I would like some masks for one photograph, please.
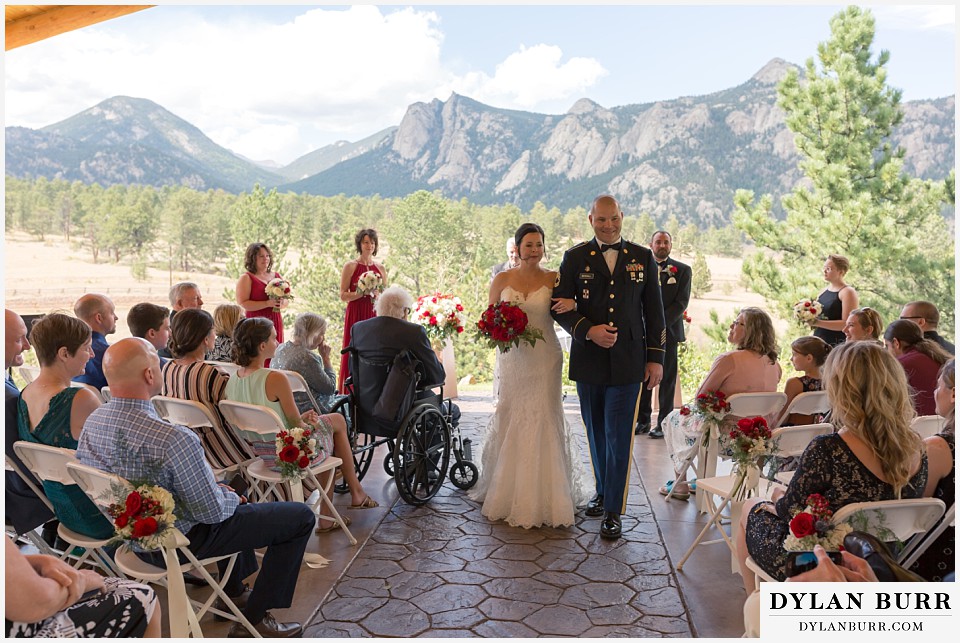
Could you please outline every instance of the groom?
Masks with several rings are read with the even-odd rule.
[[[650,250],[621,239],[622,214],[616,198],[603,194],[594,200],[589,217],[596,239],[576,245],[564,254],[553,293],[554,298],[575,299],[576,309],[561,312],[565,307],[560,301],[552,308],[554,318],[572,337],[569,377],[576,381],[582,416],[586,428],[595,477],[597,494],[584,513],[589,516],[604,516],[599,530],[602,537],[615,539],[621,536],[621,516],[626,506],[635,422],[641,387],[655,388],[661,379],[666,332],[656,263]]]

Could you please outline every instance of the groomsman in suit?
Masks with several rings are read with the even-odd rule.
[[[494,265],[491,269],[491,279],[501,272],[519,266],[519,256],[516,242],[512,236],[506,242],[507,261]]]
[[[683,314],[689,302],[691,290],[692,270],[688,265],[674,260],[669,257],[672,250],[672,236],[666,230],[658,230],[652,236],[650,246],[658,266],[658,275],[664,311],[666,328],[666,341],[663,368],[663,377],[659,386],[659,411],[656,426],[651,430],[650,424],[652,409],[652,390],[645,388],[642,391],[636,434],[649,433],[649,438],[663,438],[662,423],[664,419],[673,409],[678,367],[678,343],[685,341]]]
[[[616,198],[603,194],[594,200],[588,217],[596,238],[569,249],[563,256],[554,290],[553,316],[572,337],[569,377],[576,382],[582,416],[588,436],[597,492],[585,511],[588,516],[603,516],[600,529],[601,537],[615,539],[621,536],[621,516],[626,506],[634,430],[641,386],[654,387],[661,381],[666,333],[660,288],[657,282],[657,266],[651,250],[621,239],[622,213]]]

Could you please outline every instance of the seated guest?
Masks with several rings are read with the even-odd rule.
[[[936,413],[947,420],[939,433],[924,440],[929,464],[929,475],[924,496],[941,499],[949,509],[955,503],[955,362],[952,358],[941,369],[935,394]],[[940,582],[946,580],[946,576],[955,570],[955,526],[947,526],[945,530],[919,558],[910,569],[929,581]]]
[[[843,331],[847,341],[855,341],[870,340],[880,342],[880,333],[884,327],[880,316],[874,309],[867,307],[863,307],[853,310],[847,319]]]
[[[232,362],[233,343],[232,334],[236,325],[244,315],[243,309],[235,304],[220,304],[214,311],[213,315],[215,339],[213,348],[206,354],[205,359],[215,361]]]
[[[5,308],[5,368],[8,372],[5,382],[5,452],[19,470],[30,477],[33,484],[38,488],[42,485],[28,470],[13,450],[13,444],[19,439],[18,426],[18,406],[20,393],[9,374],[10,368],[24,365],[22,353],[30,348],[27,329],[23,319],[13,311]],[[5,474],[5,516],[8,523],[12,524],[18,534],[23,534],[54,518],[47,506],[16,472],[8,470]]]
[[[174,358],[162,367],[162,395],[198,402],[207,407],[216,421],[215,426],[200,433],[201,440],[210,465],[218,469],[229,468],[256,456],[248,442],[237,436],[224,419],[218,406],[220,400],[224,399],[228,378],[212,365],[204,362],[204,354],[214,342],[214,323],[209,313],[200,309],[185,309],[174,318],[169,348]]]
[[[312,409],[301,414],[298,409],[288,380],[282,373],[264,367],[264,361],[273,358],[278,345],[275,326],[269,319],[253,317],[240,320],[234,331],[234,360],[240,367],[235,376],[231,377],[226,388],[226,399],[267,407],[276,412],[288,429],[310,425],[319,430],[314,434],[327,455],[331,453],[343,460],[342,473],[351,495],[351,508],[376,508],[379,504],[366,493],[357,477],[344,418],[340,414],[319,415]],[[338,528],[340,524],[322,519],[317,530],[321,533]]]
[[[933,303],[926,301],[914,301],[905,305],[902,310],[899,319],[915,321],[921,329],[925,338],[933,341],[951,355],[955,355],[955,345],[944,338],[937,332],[940,316],[938,309]]]
[[[336,374],[333,370],[330,356],[331,348],[325,341],[326,320],[317,313],[306,312],[298,315],[295,321],[292,339],[279,346],[271,363],[271,368],[294,371],[303,376],[312,395],[324,409],[330,409],[333,396],[336,394]],[[295,393],[298,408],[302,411],[311,409],[309,397],[303,393]]]
[[[153,345],[158,351],[166,349],[170,336],[170,312],[168,308],[145,302],[136,304],[127,312],[127,324],[132,336],[145,339]],[[167,361],[162,358],[161,364]]]
[[[884,334],[884,342],[887,348],[898,360],[906,373],[908,383],[914,392],[914,405],[917,415],[922,416],[935,414],[934,391],[937,385],[937,378],[940,368],[950,359],[950,355],[933,340],[925,339],[919,326],[911,320],[896,320],[889,325]]]
[[[201,309],[204,304],[198,284],[191,282],[179,282],[171,287],[168,296],[171,305],[170,316],[171,324],[174,317],[179,311],[187,309]],[[167,348],[163,348],[158,352],[162,358],[171,359],[171,354]]]
[[[737,548],[744,585],[750,592],[754,587],[754,573],[744,564],[748,554],[758,565],[777,580],[785,579],[786,552],[784,544],[793,514],[804,507],[809,494],[822,494],[834,512],[851,503],[922,497],[927,481],[927,459],[919,437],[909,426],[914,415],[904,371],[890,353],[872,342],[854,341],[834,347],[824,365],[823,380],[831,405],[833,422],[841,429],[836,433],[816,437],[805,450],[786,491],[774,490],[771,502],[761,498],[748,499],[743,506]]]
[[[71,378],[82,372],[92,356],[90,327],[78,319],[59,313],[50,313],[37,321],[32,328],[31,336],[40,366],[40,373],[21,393],[18,411],[18,432],[21,440],[75,450],[85,421],[90,414],[101,405],[97,396],[88,389],[70,386]],[[57,482],[43,481],[44,493],[53,505],[58,519],[67,527],[83,535],[103,539],[111,537],[114,532],[113,526],[77,485],[65,486]]]
[[[792,354],[791,363],[797,370],[804,374],[800,377],[794,377],[787,380],[784,390],[787,400],[784,410],[788,407],[795,397],[801,393],[821,390],[821,375],[820,371],[831,349],[830,345],[819,338],[814,336],[804,336],[795,340],[791,345]],[[819,418],[809,415],[793,413],[783,420],[783,425],[800,425],[818,422]]]
[[[135,637],[156,638],[161,637],[161,610],[154,590],[147,585],[114,577],[105,578],[91,570],[74,568],[55,557],[41,554],[24,556],[8,537],[5,543],[5,597],[6,637],[11,638],[131,638]],[[83,596],[90,591],[99,591],[95,596],[83,600]]]
[[[717,357],[695,395],[721,391],[728,397],[737,393],[758,392],[777,392],[782,371],[777,361],[778,352],[772,320],[766,312],[759,308],[748,307],[742,309],[730,327],[727,340],[737,348]],[[700,420],[693,415],[681,416],[678,410],[668,415],[663,424],[665,440],[677,476],[692,447],[695,436],[699,434]],[[689,499],[690,488],[687,482],[682,479],[675,483],[672,479],[658,490],[663,495],[668,495],[673,485],[678,485],[671,497],[683,500]],[[733,416],[728,416],[728,421],[733,421]]]
[[[93,353],[85,367],[84,371],[72,380],[87,384],[93,387],[98,391],[107,385],[103,375],[101,365],[104,353],[109,345],[105,336],[116,332],[116,323],[118,319],[113,302],[104,295],[90,293],[84,295],[78,299],[74,306],[75,316],[86,323],[92,331],[92,349]]]
[[[113,395],[111,400],[88,417],[76,454],[80,462],[123,477],[163,487],[174,496],[176,526],[190,541],[189,549],[199,558],[240,553],[224,589],[263,637],[296,637],[303,631],[300,623],[278,623],[267,610],[290,607],[306,546],[316,517],[304,503],[275,502],[250,505],[227,485],[218,485],[206,460],[199,437],[190,429],[161,420],[149,399],[161,391],[161,375],[158,355],[149,343],[139,338],[126,338],[110,347],[104,357],[104,370]],[[251,592],[241,582],[257,570],[256,548],[266,547],[261,570]],[[232,637],[249,637],[249,632],[236,622],[228,634]],[[153,552],[138,555],[154,564],[164,565],[160,554]],[[223,575],[227,560],[217,564]]]

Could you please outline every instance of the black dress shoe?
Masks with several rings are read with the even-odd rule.
[[[635,435],[640,435],[648,433],[650,430],[650,424],[644,424],[638,423],[635,429]]]
[[[603,495],[596,495],[593,499],[589,501],[587,507],[584,512],[585,516],[598,517],[604,514],[603,503]]]
[[[663,438],[664,436],[662,429],[658,427],[651,429],[647,437],[653,439]]]
[[[600,533],[601,537],[611,539],[617,539],[621,537],[622,526],[620,514],[615,512],[605,512],[603,520],[600,527]]]
[[[264,638],[297,638],[302,636],[303,628],[301,624],[296,622],[277,622],[268,611],[261,622],[253,625],[254,629]],[[243,624],[236,622],[231,628],[228,634],[228,638],[253,638],[251,634]]]
[[[877,578],[881,582],[926,582],[926,580],[917,574],[899,565],[885,544],[873,535],[862,531],[854,531],[845,536],[843,546],[845,550],[867,561]]]
[[[230,596],[231,600],[238,609],[243,610],[247,604],[249,596],[252,590],[248,585],[244,584],[242,593],[237,596]],[[212,607],[229,614],[233,613],[229,610],[221,598],[217,598]],[[225,621],[230,619],[228,619],[217,614],[213,614],[216,621]]]

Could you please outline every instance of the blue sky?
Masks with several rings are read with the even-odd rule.
[[[586,96],[607,107],[705,94],[741,84],[775,56],[801,65],[829,35],[829,19],[843,7],[807,5],[726,5],[516,6],[386,5],[210,6],[164,5],[8,52],[5,57],[5,124],[40,127],[67,117],[116,94],[149,98],[199,127],[216,142],[250,158],[284,163],[335,140],[356,140],[399,122],[410,102],[448,98],[452,90],[498,107],[562,114],[578,99]],[[954,7],[944,5],[868,5],[878,22],[873,51],[891,50],[888,83],[904,90],[905,101],[955,94],[956,31]]]

